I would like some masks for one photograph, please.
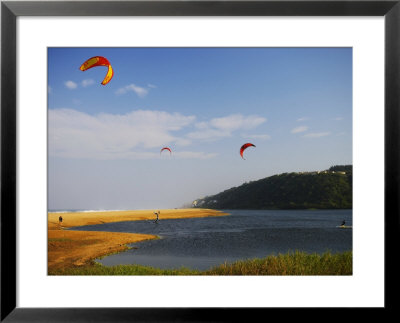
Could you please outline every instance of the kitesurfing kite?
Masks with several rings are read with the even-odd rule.
[[[240,154],[243,159],[245,159],[243,156],[243,154],[244,150],[251,146],[255,147],[255,145],[251,143],[245,143],[245,144],[241,146],[240,150]]]
[[[108,68],[107,74],[101,83],[102,85],[106,85],[111,79],[113,76],[113,70],[107,58],[100,56],[94,56],[85,61],[80,67],[80,71],[85,71],[93,67],[100,66],[107,66]]]
[[[167,150],[170,152],[170,156],[171,154],[172,153],[170,148],[169,147],[165,147],[161,149],[160,151],[160,155],[161,155],[162,151]]]

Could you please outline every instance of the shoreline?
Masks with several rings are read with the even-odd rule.
[[[48,212],[48,270],[68,268],[89,265],[94,259],[118,252],[124,251],[129,249],[128,244],[158,238],[158,236],[138,233],[124,233],[97,231],[84,231],[64,230],[70,228],[82,226],[115,222],[146,220],[155,220],[154,210],[128,210],[126,211],[104,211],[82,212]],[[159,220],[168,219],[178,219],[228,215],[228,213],[210,209],[161,209],[160,212]],[[59,215],[63,218],[61,227],[58,222]]]

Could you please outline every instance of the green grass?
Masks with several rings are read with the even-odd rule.
[[[243,261],[239,261],[232,264],[224,264],[205,272],[206,275],[352,275],[352,252],[347,252],[335,254],[328,252],[321,255],[317,254],[309,254],[302,252],[293,252],[295,253],[281,254],[275,256],[271,256],[261,259],[255,259]]]
[[[205,271],[194,270],[182,267],[182,268],[169,270],[137,265],[128,265],[106,266],[93,262],[91,265],[60,270],[53,270],[49,271],[49,275],[187,275],[286,275],[352,275],[352,251],[340,253],[309,254],[296,251],[296,252],[267,257],[235,262],[231,264],[224,264]]]

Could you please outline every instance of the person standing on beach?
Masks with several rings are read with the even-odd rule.
[[[155,223],[157,223],[159,219],[159,217],[160,211],[155,212],[153,213],[157,216],[156,217]]]
[[[63,219],[61,215],[59,217],[59,226],[63,225],[62,224]]]

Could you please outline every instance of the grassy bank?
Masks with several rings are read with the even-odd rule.
[[[49,275],[352,275],[352,251],[341,253],[337,253],[333,254],[328,252],[321,255],[317,254],[309,254],[302,252],[297,252],[284,254],[280,254],[276,256],[271,256],[243,261],[239,261],[231,264],[224,264],[205,271],[199,271],[186,268],[182,268],[174,270],[167,270],[144,266],[136,265],[132,265],[104,266],[94,262],[90,265],[71,268],[49,270]]]

